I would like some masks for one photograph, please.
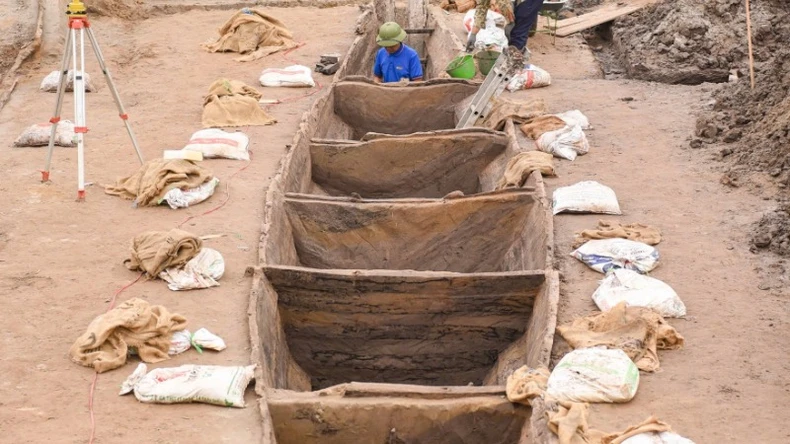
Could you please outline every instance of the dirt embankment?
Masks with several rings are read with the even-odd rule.
[[[701,147],[709,144],[719,150],[719,155],[727,165],[727,182],[736,185],[758,176],[771,177],[779,186],[781,203],[776,211],[765,216],[755,229],[752,240],[754,249],[767,249],[784,256],[790,256],[790,206],[787,202],[787,189],[790,185],[790,12],[785,1],[775,0],[760,4],[760,13],[753,22],[753,40],[755,64],[755,88],[751,89],[747,68],[742,69],[743,77],[735,83],[723,87],[715,92],[713,106],[701,114],[697,122],[696,137],[692,142],[692,147]]]
[[[613,48],[628,76],[635,79],[674,84],[698,84],[706,82],[726,82],[731,69],[744,69],[746,61],[745,11],[743,0],[713,0],[702,2],[695,0],[677,0],[658,3],[616,21],[612,29]],[[753,19],[762,22],[769,18],[764,7],[753,10]]]
[[[4,13],[0,15],[0,27],[3,31],[0,35],[0,80],[15,62],[18,54],[25,46],[33,40],[37,29],[38,1],[26,1],[0,0],[0,7]]]
[[[147,18],[148,14],[145,1],[141,0],[91,0],[90,3],[86,3],[87,7],[89,13],[94,13],[100,15],[119,18],[127,20],[137,20]]]

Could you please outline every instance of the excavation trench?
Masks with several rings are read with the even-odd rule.
[[[548,365],[556,319],[559,280],[552,268],[551,218],[541,175],[535,172],[522,189],[494,191],[508,159],[520,150],[511,121],[504,132],[481,129],[454,130],[462,104],[480,84],[443,78],[408,86],[376,85],[357,76],[368,71],[379,19],[374,11],[367,11],[357,24],[365,31],[351,46],[335,82],[306,115],[280,170],[267,191],[263,227],[253,291],[251,332],[264,425],[270,443],[527,443],[531,441],[530,408],[506,401],[503,385],[508,374],[522,365]],[[425,44],[429,65],[453,58],[461,42],[438,25]],[[431,9],[428,23],[436,23]],[[447,38],[452,45],[436,45]]]

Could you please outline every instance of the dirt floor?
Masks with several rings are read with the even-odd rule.
[[[670,321],[686,338],[686,349],[661,353],[662,372],[642,375],[639,394],[625,405],[593,405],[590,423],[601,430],[620,430],[653,414],[698,443],[789,443],[790,432],[777,425],[788,421],[790,362],[780,354],[788,348],[790,299],[785,272],[763,273],[768,266],[781,271],[781,265],[749,252],[750,231],[764,213],[776,205],[757,188],[723,186],[711,152],[692,149],[689,142],[713,86],[676,86],[632,80],[605,80],[589,46],[580,36],[558,40],[555,47],[545,34],[529,39],[534,63],[552,73],[552,86],[505,96],[545,98],[551,111],[582,110],[596,128],[588,132],[591,152],[573,162],[557,160],[558,179],[546,179],[550,189],[584,180],[597,180],[615,189],[625,214],[616,220],[651,224],[663,230],[662,265],[652,274],[674,287],[689,309],[687,319]],[[50,186],[38,183],[45,150],[10,148],[12,140],[29,124],[48,121],[56,96],[37,91],[41,77],[58,67],[61,41],[58,12],[47,8],[42,54],[24,66],[24,78],[0,115],[1,167],[5,174],[0,190],[0,285],[6,316],[0,330],[4,344],[0,356],[0,427],[7,442],[88,442],[91,426],[87,399],[94,373],[69,361],[66,350],[94,317],[105,311],[114,292],[137,277],[122,266],[130,239],[141,230],[169,230],[185,218],[216,207],[223,199],[225,186],[209,201],[189,210],[132,209],[129,202],[105,195],[98,186],[135,171],[137,163],[107,90],[96,73],[100,92],[88,95],[87,176],[92,183],[86,204],[75,203],[76,151],[58,147]],[[250,64],[235,63],[231,54],[206,54],[197,45],[211,37],[228,13],[195,11],[131,22],[113,18],[94,18],[94,27],[148,159],[159,156],[162,149],[178,149],[199,126],[202,97],[211,82],[222,75],[256,85],[261,68],[294,64],[277,54]],[[191,221],[185,227],[199,235],[226,234],[206,243],[226,256],[227,270],[219,288],[185,293],[170,292],[162,282],[137,283],[117,299],[141,297],[186,316],[192,329],[206,327],[223,337],[230,347],[219,354],[188,352],[158,367],[194,363],[238,365],[250,362],[246,312],[250,284],[243,269],[256,262],[263,192],[312,97],[269,108],[279,122],[275,126],[244,128],[252,138],[253,164],[231,179],[229,205],[214,213]],[[95,395],[96,443],[256,442],[260,435],[257,408],[241,410],[202,405],[145,405],[117,394],[120,383],[133,369],[132,364],[98,377]],[[321,53],[344,52],[352,39],[357,7],[272,9],[307,45],[289,54],[288,59],[311,67]],[[562,215],[555,217],[558,265],[563,277],[560,324],[595,311],[591,296],[601,276],[568,256],[574,231],[595,226],[598,216]],[[206,161],[224,183],[244,165],[236,161]],[[297,97],[305,90],[260,89],[267,98]],[[71,98],[64,105],[64,117],[71,116]],[[559,340],[554,357],[565,351]],[[330,78],[316,77],[325,86]]]
[[[654,414],[671,424],[675,430],[700,443],[782,443],[790,441],[790,433],[775,425],[790,418],[782,407],[790,401],[790,384],[785,376],[790,369],[787,359],[778,358],[775,353],[789,347],[790,324],[786,321],[790,305],[790,294],[781,274],[763,275],[764,259],[749,252],[749,232],[762,213],[774,205],[743,189],[735,189],[719,184],[720,173],[710,167],[711,159],[688,147],[688,139],[695,126],[695,114],[708,87],[675,86],[629,80],[606,81],[577,73],[592,71],[582,63],[568,66],[562,60],[575,60],[582,47],[552,47],[536,40],[533,48],[534,62],[552,73],[552,87],[516,94],[525,97],[544,97],[551,111],[581,109],[596,128],[588,133],[591,152],[573,162],[557,161],[558,179],[546,179],[550,189],[584,180],[596,180],[615,189],[624,214],[615,220],[651,224],[661,229],[665,238],[658,247],[662,255],[662,265],[651,274],[674,287],[689,309],[687,319],[670,321],[686,338],[686,349],[660,353],[662,372],[642,375],[637,398],[625,405],[593,405],[590,424],[603,429],[618,430]],[[559,324],[597,310],[590,298],[602,276],[569,256],[574,231],[594,227],[600,216],[560,215],[555,217],[556,252],[563,280]],[[559,340],[555,350],[555,362],[566,350]],[[758,416],[747,412],[762,411]]]
[[[63,31],[50,23],[41,56],[26,65],[23,79],[0,115],[1,169],[5,174],[0,190],[0,286],[6,319],[0,328],[3,344],[0,359],[0,427],[4,434],[2,441],[24,443],[55,442],[86,443],[91,432],[87,400],[94,372],[70,362],[66,351],[94,317],[105,311],[114,292],[137,277],[122,265],[132,236],[146,230],[169,230],[188,216],[200,214],[217,206],[224,199],[224,183],[209,201],[189,209],[175,211],[168,208],[132,209],[129,201],[105,195],[100,186],[135,171],[138,164],[108,91],[91,57],[89,67],[101,91],[88,95],[87,179],[96,185],[87,188],[87,203],[76,204],[76,148],[56,148],[50,186],[39,183],[47,149],[11,148],[11,142],[28,125],[50,119],[56,95],[37,91],[41,79],[59,65]],[[93,25],[146,157],[159,157],[163,149],[179,149],[200,126],[202,98],[211,82],[220,77],[236,78],[260,89],[266,98],[296,98],[310,91],[259,87],[257,80],[263,67],[282,67],[297,63],[312,67],[323,52],[345,52],[352,39],[358,7],[343,7],[334,9],[288,8],[268,10],[291,28],[297,41],[308,43],[288,55],[288,61],[278,54],[253,63],[233,62],[234,54],[208,54],[199,48],[229,16],[228,12],[195,11],[134,22],[93,16]],[[228,350],[200,355],[192,351],[156,366],[171,366],[189,363],[240,365],[250,363],[247,315],[250,280],[244,277],[245,268],[256,263],[264,190],[294,134],[300,117],[310,104],[312,96],[268,108],[279,121],[275,126],[242,128],[251,138],[252,164],[231,180],[229,204],[220,210],[190,222],[184,227],[198,235],[225,234],[222,238],[206,241],[206,245],[220,251],[226,259],[226,273],[219,288],[181,293],[171,292],[162,281],[138,283],[119,296],[119,301],[138,296],[187,317],[191,330],[204,327],[226,339]],[[242,410],[200,405],[163,406],[139,404],[133,396],[118,397],[120,384],[134,368],[134,364],[99,376],[94,401],[97,443],[144,442],[149,443],[256,442],[260,434],[256,404]],[[213,160],[202,163],[226,183],[245,163],[231,160]],[[71,97],[64,104],[64,118],[73,116]],[[332,78],[316,74],[316,80],[326,86]],[[248,390],[248,402],[256,402],[252,391]]]

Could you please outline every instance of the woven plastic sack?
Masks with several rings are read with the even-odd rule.
[[[200,203],[206,200],[214,194],[216,187],[219,183],[219,179],[215,177],[202,185],[196,188],[185,190],[175,188],[166,193],[163,200],[173,209],[184,208]]]
[[[475,47],[478,50],[488,50],[502,53],[508,45],[508,41],[504,29],[494,26],[480,30],[476,36]]]
[[[551,76],[549,72],[535,65],[527,64],[522,71],[513,77],[506,87],[508,91],[516,91],[526,89],[545,87],[551,85]]]
[[[191,348],[191,340],[192,336],[189,330],[183,330],[173,333],[171,340],[171,345],[168,354],[172,356],[173,355],[177,355],[183,353]]]
[[[202,152],[204,158],[224,158],[238,160],[250,160],[248,149],[249,143],[249,137],[242,132],[227,132],[223,130],[215,128],[211,128],[195,132],[191,137],[189,143],[182,150]]]
[[[21,135],[12,144],[16,147],[31,147],[48,146],[51,132],[51,123],[43,123],[33,125],[25,129]],[[58,125],[55,137],[55,145],[66,147],[75,147],[77,144],[74,129],[74,125],[71,121],[65,120],[61,120]]]
[[[630,306],[650,308],[658,313],[663,317],[681,317],[686,315],[686,307],[675,291],[667,284],[659,280],[629,269],[614,269],[609,271],[592,296],[593,300],[602,312],[608,311],[621,302],[625,302]]]
[[[652,432],[642,433],[623,440],[621,444],[696,444],[689,439],[688,439],[674,433],[665,431],[666,432]]]
[[[570,254],[594,270],[605,274],[614,269],[627,269],[645,274],[658,267],[660,258],[658,250],[651,246],[643,243],[619,238],[612,239],[590,240]]]
[[[146,373],[147,369],[146,365],[141,363],[137,368],[123,384],[119,394],[123,395],[134,392],[135,396],[140,402],[166,404],[198,402],[229,407],[245,408],[244,393],[254,375],[254,365],[246,366],[212,366],[188,365],[172,368],[159,368]]]
[[[193,334],[188,330],[182,330],[174,333],[171,340],[171,346],[168,352],[169,355],[178,355],[188,350],[194,346],[198,352],[202,353],[202,349],[209,349],[217,351],[221,351],[225,349],[226,345],[223,339],[204,328],[201,328]]]
[[[553,214],[558,214],[563,212],[578,213],[592,213],[620,215],[621,213],[615,192],[611,188],[594,181],[583,181],[573,185],[564,187],[558,188],[553,192]]]
[[[218,280],[224,275],[225,267],[225,262],[223,257],[218,251],[208,248],[202,248],[199,253],[185,264],[183,268],[170,268],[165,270],[160,273],[159,277],[167,282],[169,289],[174,291],[209,288],[219,286]]]
[[[579,125],[583,129],[591,129],[592,127],[588,119],[581,111],[577,110],[573,110],[562,113],[556,114],[556,116],[563,120],[566,124],[571,126],[575,125]]]
[[[639,383],[639,370],[626,353],[619,349],[608,349],[604,347],[596,347],[573,350],[563,357],[553,370],[548,380],[546,394],[560,401],[596,403],[620,403],[630,401],[636,394]]]
[[[294,65],[281,69],[272,68],[264,69],[259,79],[262,86],[269,87],[315,87],[315,82],[312,77],[312,72],[310,68],[300,65]]]
[[[60,80],[60,71],[53,71],[43,79],[39,90],[46,92],[57,92]],[[73,92],[74,80],[73,70],[69,70],[68,72],[65,92]],[[95,90],[89,74],[85,73],[84,77],[85,85],[85,92],[94,92]]]
[[[486,15],[485,28],[491,28],[499,26],[504,27],[506,24],[506,20],[503,15],[494,11],[488,10]],[[463,22],[464,31],[467,33],[471,32],[474,25],[474,20],[476,9],[472,9],[467,11],[464,17]]]
[[[577,125],[567,126],[557,130],[544,132],[537,140],[536,144],[539,150],[554,155],[555,157],[562,158],[572,161],[579,155],[583,155],[589,152],[589,143],[581,126]]]

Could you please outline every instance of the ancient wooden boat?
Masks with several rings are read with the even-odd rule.
[[[256,384],[264,425],[264,442],[281,444],[418,443],[529,443],[535,440],[529,407],[509,402],[504,395],[505,378],[521,365],[548,365],[556,321],[559,276],[552,268],[552,218],[540,173],[533,173],[522,189],[495,190],[508,159],[520,150],[510,121],[503,132],[478,128],[454,130],[460,104],[474,93],[478,83],[442,78],[411,86],[380,86],[351,75],[361,73],[375,47],[376,14],[369,9],[357,24],[364,31],[353,43],[331,87],[306,114],[293,142],[266,194],[264,219],[250,307],[253,362],[257,363]],[[451,38],[437,24],[425,45]],[[430,53],[436,62],[450,57],[438,44]]]

